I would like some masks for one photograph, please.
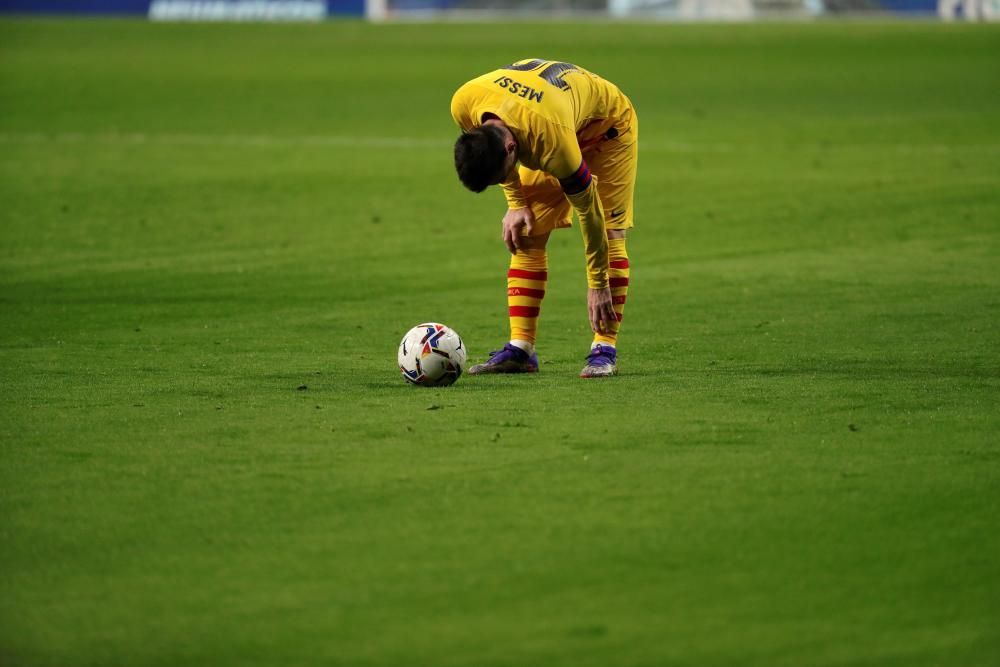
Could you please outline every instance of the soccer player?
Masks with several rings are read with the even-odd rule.
[[[589,356],[579,376],[587,378],[610,376],[617,374],[617,340],[629,282],[629,263],[626,247],[626,230],[633,226],[633,201],[637,156],[638,121],[630,100],[613,84],[574,64],[529,58],[475,78],[458,89],[451,102],[451,114],[463,132],[454,147],[455,166],[462,184],[474,192],[481,192],[491,185],[500,184],[509,207],[502,221],[502,238],[512,256],[507,274],[510,341],[484,363],[471,367],[470,374],[537,372],[538,364],[535,346],[539,314],[546,287],[548,268],[546,245],[552,230],[571,226],[571,215],[575,211],[584,240],[588,290],[588,315],[594,335]]]

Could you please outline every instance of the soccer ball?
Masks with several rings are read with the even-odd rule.
[[[403,377],[412,384],[429,387],[441,387],[453,384],[461,375],[467,359],[467,354],[462,340],[458,333],[446,326],[438,323],[423,323],[414,327],[403,337],[398,350],[398,362]]]

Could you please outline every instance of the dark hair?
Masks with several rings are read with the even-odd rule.
[[[494,125],[483,125],[461,135],[455,143],[454,152],[455,168],[462,183],[473,192],[481,192],[489,186],[500,182],[504,176],[504,168],[507,155],[504,143],[505,136],[502,130]]]

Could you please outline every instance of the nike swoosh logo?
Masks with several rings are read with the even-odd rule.
[[[612,210],[611,215],[612,218],[619,217],[625,214],[626,211],[624,209],[621,209],[617,210]]]

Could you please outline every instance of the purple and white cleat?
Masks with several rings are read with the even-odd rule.
[[[580,378],[610,377],[617,374],[616,357],[616,348],[599,344],[592,348],[587,358],[587,364],[580,373]]]
[[[529,355],[528,353],[514,345],[507,343],[502,350],[491,352],[490,357],[486,362],[471,367],[467,372],[472,375],[483,374],[516,373],[533,373],[538,371],[538,356],[533,352]]]

